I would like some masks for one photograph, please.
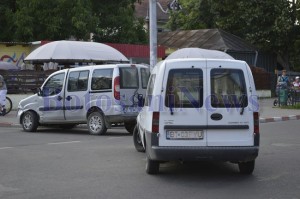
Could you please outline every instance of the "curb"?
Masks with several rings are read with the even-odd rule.
[[[260,118],[260,123],[264,123],[275,122],[285,121],[292,120],[300,120],[300,115],[291,115],[289,116],[276,117],[264,118]]]
[[[292,120],[300,120],[300,115],[291,115],[289,116],[275,117],[265,118],[261,118],[259,119],[260,123],[263,123],[278,122]],[[0,122],[0,127],[17,127],[19,126],[20,128],[20,124],[16,124],[7,122]],[[84,125],[80,125],[76,128],[86,128],[86,126]]]

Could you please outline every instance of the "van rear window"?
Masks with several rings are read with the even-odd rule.
[[[94,90],[101,90],[112,89],[112,81],[113,69],[97,69],[93,71],[91,86],[91,89]]]
[[[203,106],[203,71],[200,69],[173,69],[169,71],[167,83],[166,93],[165,100],[165,107],[172,107],[195,108],[199,108]]]
[[[136,67],[130,67],[126,68],[120,68],[120,88],[127,89],[134,89],[138,88],[139,81],[138,80],[138,71]]]
[[[211,103],[212,107],[219,108],[242,107],[246,107],[248,104],[248,99],[246,90],[246,86],[244,74],[242,70],[238,69],[211,69]]]

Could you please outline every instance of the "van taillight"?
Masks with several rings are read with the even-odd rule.
[[[152,125],[152,132],[154,133],[158,133],[159,131],[159,112],[153,112]]]
[[[114,97],[116,100],[120,100],[120,79],[118,75],[116,78],[115,76],[114,83]]]
[[[259,113],[258,112],[254,112],[253,114],[254,120],[254,134],[259,134]]]

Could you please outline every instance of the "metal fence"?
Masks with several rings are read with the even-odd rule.
[[[30,70],[12,71],[8,71],[0,70],[0,74],[3,76],[7,86],[8,92],[8,94],[14,94],[33,93],[36,89],[36,88],[40,87],[45,80],[50,74],[54,72],[55,71],[36,71]]]

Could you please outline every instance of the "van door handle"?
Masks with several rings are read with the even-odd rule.
[[[222,119],[224,117],[222,115],[218,113],[215,113],[211,115],[211,119],[213,120],[217,120],[217,121]]]
[[[63,98],[60,96],[58,96],[57,99],[59,101],[61,101]]]
[[[69,101],[73,98],[71,96],[67,96],[66,99],[67,100]]]

